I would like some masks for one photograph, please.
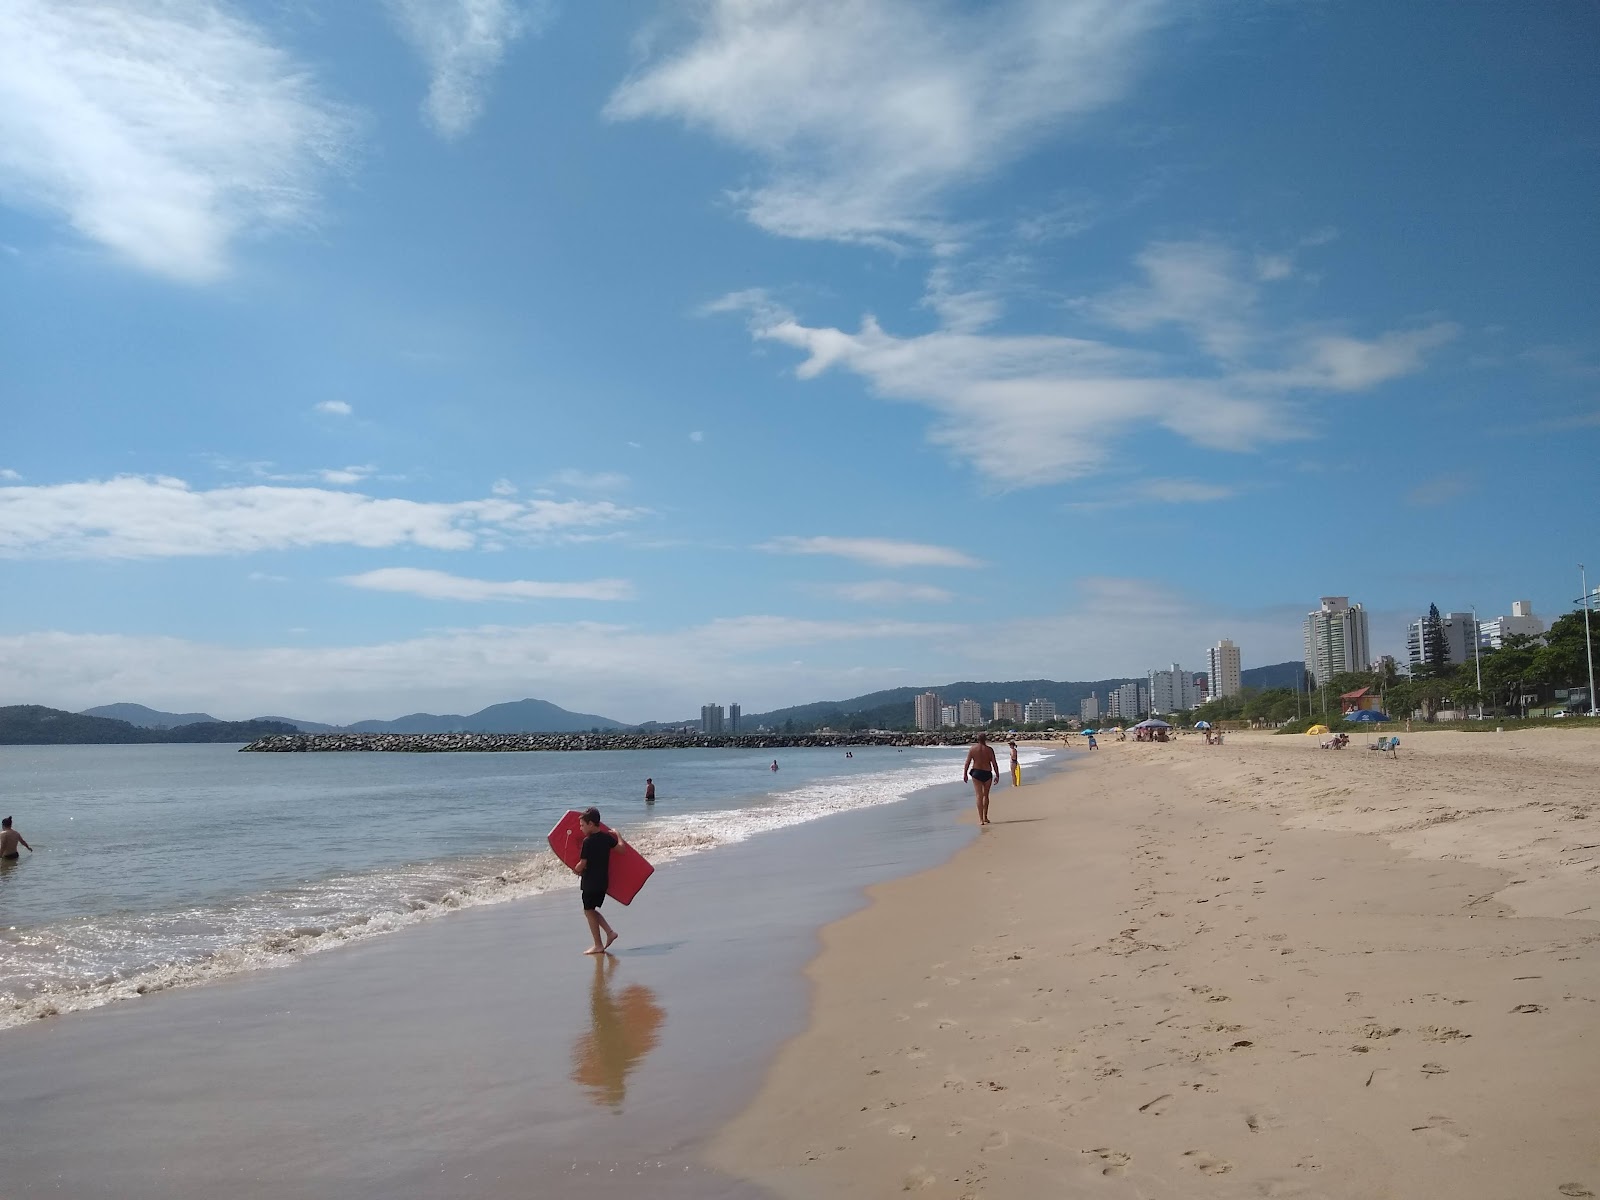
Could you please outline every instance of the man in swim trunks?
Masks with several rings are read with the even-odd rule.
[[[998,766],[994,750],[988,744],[986,734],[979,733],[976,744],[970,748],[964,764],[963,781],[971,780],[974,787],[976,804],[980,825],[989,825],[988,811],[991,786],[998,772]]]
[[[655,786],[651,777],[646,779],[644,798],[647,803],[652,803],[656,800],[655,790]]]
[[[580,876],[583,911],[593,939],[593,946],[583,953],[592,955],[604,954],[619,936],[599,911],[605,899],[609,880],[609,861],[612,850],[624,844],[619,835],[602,828],[599,810],[591,806],[580,816],[580,830],[583,835],[579,860],[572,869]],[[602,931],[606,937],[602,944]]]
[[[19,858],[18,844],[26,848],[32,853],[34,848],[16,831],[12,828],[13,818],[8,816],[0,820],[0,860],[14,861]]]

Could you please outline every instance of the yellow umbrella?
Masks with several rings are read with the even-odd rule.
[[[1317,724],[1309,728],[1305,731],[1307,736],[1329,733],[1328,726],[1321,724]]]

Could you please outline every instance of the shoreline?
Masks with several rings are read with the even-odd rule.
[[[272,735],[241,746],[240,753],[321,753],[382,752],[413,753],[500,752],[556,752],[697,749],[761,750],[807,748],[893,747],[968,747],[982,729],[957,732],[912,732],[896,731],[722,734],[609,732],[573,733],[309,733]],[[1029,744],[1057,744],[1064,735],[1054,731],[1003,734]]]
[[[1060,1194],[1351,1197],[1446,1194],[1466,1200],[1600,1193],[1598,1046],[1590,1035],[1600,1000],[1600,928],[1583,908],[1600,865],[1584,822],[1600,816],[1592,789],[1572,796],[1564,783],[1600,767],[1600,739],[1528,732],[1477,743],[1469,756],[1452,739],[1393,763],[1362,750],[1321,751],[1304,740],[1232,734],[1226,746],[1110,744],[1035,788],[996,796],[995,825],[942,866],[872,888],[870,905],[828,927],[811,966],[811,1023],[782,1050],[754,1101],[711,1141],[707,1161],[784,1199],[876,1197],[905,1191],[939,1200]]]

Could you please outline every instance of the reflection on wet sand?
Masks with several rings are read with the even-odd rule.
[[[618,961],[610,955],[597,958],[591,992],[591,1031],[577,1041],[572,1080],[586,1089],[595,1104],[620,1111],[625,1094],[625,1077],[658,1042],[658,1031],[666,1015],[657,1002],[653,991],[641,984],[629,984],[613,997],[611,979]]]

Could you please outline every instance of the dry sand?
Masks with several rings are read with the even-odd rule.
[[[946,866],[874,889],[870,907],[827,928],[815,963],[812,1026],[781,1053],[756,1101],[712,1143],[712,1162],[789,1197],[1258,1197],[1517,1199],[1600,1194],[1600,817],[1600,736],[1577,730],[1498,734],[1421,733],[1404,738],[1396,761],[1361,748],[1323,752],[1308,738],[1234,734],[1220,749],[1191,736],[1168,745],[1105,744],[1076,768],[1020,790],[996,789],[992,827]]]

